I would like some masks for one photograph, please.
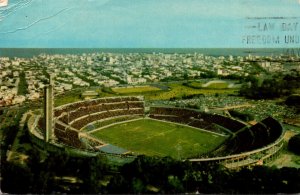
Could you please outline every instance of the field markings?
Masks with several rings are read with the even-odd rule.
[[[158,120],[154,120],[149,118],[140,118],[140,119],[131,121],[129,122],[140,121],[131,125],[126,121],[122,122],[121,126],[111,127],[110,131],[103,132],[99,130],[99,134],[97,136],[105,140],[110,143],[122,148],[125,148],[130,151],[137,154],[153,155],[166,156],[171,156],[177,159],[178,148],[175,147],[181,145],[180,154],[180,158],[187,158],[196,154],[197,155],[208,150],[213,150],[213,148],[207,147],[212,144],[215,145],[220,142],[216,139],[223,137],[218,135],[213,135],[211,131],[199,131],[199,129],[186,125]],[[187,133],[185,131],[181,131],[186,128],[190,129],[192,134]],[[156,122],[150,127],[147,125],[151,124],[151,121]],[[201,144],[202,141],[210,142],[212,143]],[[196,138],[193,134],[198,132]],[[177,133],[173,134],[178,130],[178,135]]]
[[[87,133],[87,134],[91,134],[103,129],[116,125],[120,124],[125,123],[131,122],[139,120],[144,119],[143,117],[135,119],[134,119],[118,122],[114,123],[101,127],[88,132]]]
[[[156,134],[150,137],[145,138],[144,140],[153,139],[154,137],[158,137],[165,136],[165,134],[168,134],[175,131],[177,128],[176,126],[175,128],[162,132]]]
[[[156,119],[151,118],[147,118],[147,119],[152,120],[163,122],[173,124],[173,125],[176,124],[183,126],[192,128],[197,130],[206,132],[217,135],[218,136],[227,137],[227,135],[222,134],[214,132],[200,128],[195,127],[184,124],[178,123],[167,121]]]

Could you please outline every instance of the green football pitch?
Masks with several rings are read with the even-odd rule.
[[[182,159],[197,156],[195,155],[206,153],[212,151],[225,141],[226,137],[197,129],[183,125],[148,119],[141,119],[139,120],[131,121],[111,126],[92,133],[93,135],[106,142],[131,151],[137,154],[143,154],[153,156],[153,155],[162,156],[170,156],[177,159]]]

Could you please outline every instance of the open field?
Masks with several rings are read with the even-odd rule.
[[[279,168],[284,167],[289,167],[300,168],[300,156],[288,151],[287,149],[284,149],[279,157],[280,158],[278,158],[269,164],[269,166],[275,166]]]
[[[59,106],[70,103],[80,101],[83,99],[81,98],[80,97],[81,91],[73,90],[75,91],[70,91],[65,93],[65,94],[57,96],[55,98],[54,102],[55,106]]]
[[[60,106],[66,104],[75,102],[80,101],[82,101],[82,99],[76,96],[63,96],[65,97],[56,98],[55,101],[55,106]]]
[[[203,87],[207,88],[216,89],[221,89],[228,88],[229,85],[230,84],[224,81],[222,82],[209,82],[203,85]]]
[[[179,97],[179,98],[185,95],[189,95],[202,94],[206,95],[211,94],[236,94],[237,90],[235,89],[197,89],[182,85],[181,83],[172,83],[167,86],[171,88],[170,89],[169,91],[162,91],[145,94],[145,99],[148,100],[167,100],[174,97]]]
[[[102,92],[101,90],[97,89],[91,89],[100,93],[99,97],[123,96],[132,95],[143,95],[145,98],[145,100],[168,100],[171,98],[180,98],[184,96],[191,95],[202,94],[206,95],[223,94],[236,94],[238,91],[238,89],[221,89],[203,88],[199,89],[186,86],[182,85],[182,82],[176,83],[168,83],[160,84],[164,87],[169,88],[169,90],[163,90],[157,87],[151,86],[130,87],[126,88],[112,88],[113,93]],[[55,106],[57,106],[83,100],[80,96],[83,91],[74,91],[68,92],[63,95],[57,96],[55,98]],[[84,90],[89,90],[88,88]]]
[[[205,82],[197,81],[190,81],[192,82],[188,82],[187,85],[194,88],[202,88],[202,86],[204,83]]]
[[[127,93],[139,93],[155,91],[159,91],[162,89],[159,89],[159,88],[147,85],[143,86],[139,86],[125,87],[113,88],[113,90],[114,92],[122,94]]]
[[[211,81],[204,83],[206,82],[200,81],[193,81],[188,83],[187,86],[189,86],[193,88],[199,88],[197,89],[201,88],[214,89],[225,89],[229,87],[229,83],[226,81],[221,81],[215,80],[217,81]]]
[[[295,132],[293,127],[292,130],[287,130],[284,136],[285,144],[282,151],[280,157],[275,160],[268,165],[271,166],[275,166],[279,168],[284,167],[291,167],[300,168],[300,156],[296,154],[295,154],[288,150],[288,143],[289,139],[298,133],[296,130]],[[285,128],[291,129],[292,126],[283,125],[285,126]]]
[[[182,125],[147,119],[142,119],[134,121],[118,124],[100,130],[93,133],[93,135],[109,143],[137,153],[149,155],[168,156],[179,159],[191,157],[200,154],[208,152],[213,150],[225,141],[226,137],[217,135]]]

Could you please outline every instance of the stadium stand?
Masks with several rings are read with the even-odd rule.
[[[160,120],[166,120],[166,121],[182,123],[187,125],[215,132],[220,132],[220,128],[216,128],[218,127],[216,125],[220,126],[233,132],[235,132],[245,127],[246,126],[242,123],[237,121],[220,115],[214,114],[203,113],[192,110],[180,108],[158,107],[151,107],[150,109],[150,113],[149,117],[152,118]]]
[[[244,124],[236,120],[219,115],[215,114],[203,113],[188,109],[181,108],[163,107],[151,107],[149,117],[151,118],[184,124],[206,130],[214,132],[220,132],[223,127],[234,135],[219,149],[212,155],[219,155],[225,151],[227,151],[227,154],[237,154],[257,149],[265,146],[273,142],[281,136],[282,132],[282,128],[279,122],[274,119],[270,117],[265,119],[253,126],[249,128]],[[220,127],[219,129],[216,127]]]
[[[282,128],[279,122],[273,118],[271,117],[269,117],[265,119],[260,122],[266,125],[264,126],[266,126],[269,133],[269,142],[273,142],[279,138],[282,133]]]
[[[138,116],[144,116],[144,101],[143,97],[117,97],[115,98],[103,98],[85,101],[78,102],[62,106],[55,108],[54,113],[55,121],[54,134],[57,141],[69,146],[77,148],[83,148],[83,146],[89,144],[89,146],[99,145],[99,143],[94,141],[87,138],[79,138],[79,130],[94,122],[105,121],[102,125],[108,125],[117,121],[122,121],[131,117]],[[38,128],[41,133],[45,132],[44,125],[44,121],[42,117],[38,122]],[[81,140],[85,140],[84,144]]]
[[[230,154],[238,154],[254,150],[265,147],[266,146],[273,143],[276,140],[282,135],[282,128],[279,122],[278,122],[274,119],[270,117],[269,117],[254,125],[249,128],[248,127],[243,129],[235,134],[235,136],[231,139],[229,139],[223,148],[223,150],[228,152]]]
[[[73,148],[88,150],[95,152],[106,152],[111,153],[122,154],[126,151],[117,150],[114,153],[115,148],[111,146],[103,147],[107,144],[96,138],[90,137],[90,131],[108,126],[112,124],[145,116],[144,97],[113,97],[111,98],[103,98],[78,102],[57,107],[54,111],[54,141]],[[283,132],[281,124],[270,116],[250,127],[239,121],[221,115],[203,112],[199,112],[195,110],[182,108],[170,107],[150,107],[149,117],[154,119],[182,124],[216,133],[226,134],[230,137],[220,146],[215,151],[208,153],[199,155],[195,161],[207,158],[226,158],[231,159],[230,155],[242,157],[233,157],[242,160],[247,160],[251,157],[240,155],[266,147],[277,141],[281,136]],[[37,130],[40,135],[44,135],[45,129],[44,119],[41,117],[37,120]],[[109,151],[104,150],[108,147]],[[252,161],[255,157],[251,156]]]
[[[78,148],[82,148],[82,144],[78,136],[78,132],[74,131],[75,130],[70,130],[68,129],[64,130],[57,128],[55,128],[54,131],[56,137],[58,141],[63,143],[72,147]]]

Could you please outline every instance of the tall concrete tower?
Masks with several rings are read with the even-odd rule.
[[[54,122],[53,118],[54,112],[53,113],[54,105],[54,76],[50,74],[50,78],[49,85],[45,86],[44,91],[44,121],[45,127],[44,138],[46,142],[48,142],[53,138],[53,134],[54,130],[53,131],[54,126]]]

